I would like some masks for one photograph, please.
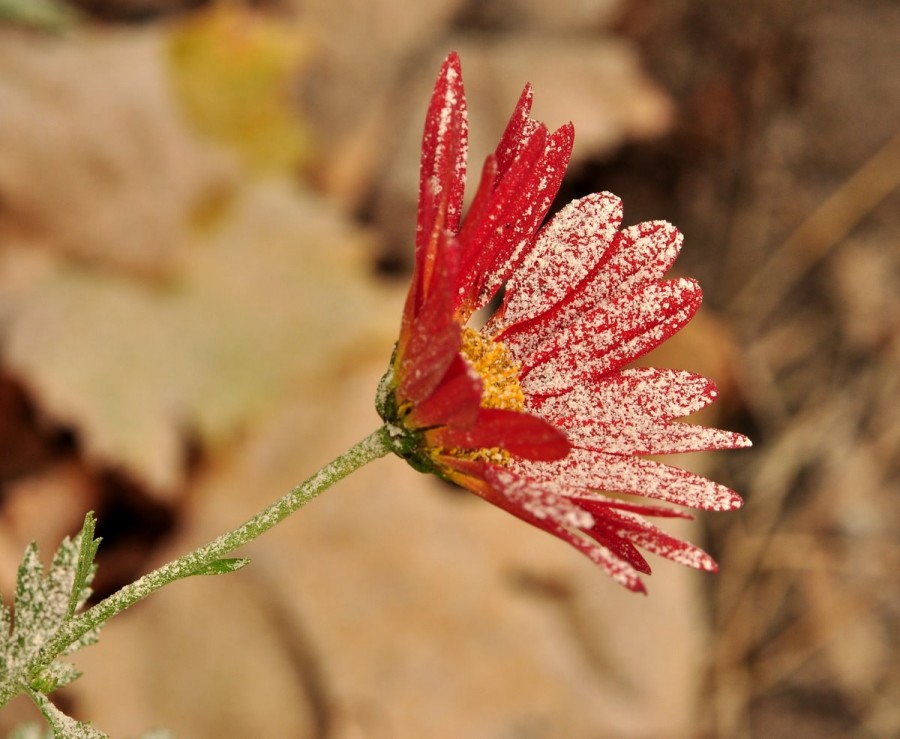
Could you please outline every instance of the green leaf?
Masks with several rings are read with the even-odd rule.
[[[35,671],[34,665],[42,647],[56,634],[57,630],[83,606],[91,592],[90,585],[95,569],[93,561],[99,542],[94,536],[95,521],[92,513],[87,513],[81,532],[73,539],[64,539],[45,574],[36,545],[33,541],[26,549],[18,573],[14,601],[14,618],[7,607],[0,603],[0,680],[17,685],[19,690],[42,693],[48,693],[76,679],[80,673],[67,663],[55,662]],[[97,640],[98,629],[93,629],[70,645],[62,654],[68,654]]]
[[[67,618],[71,618],[80,607],[87,601],[91,593],[90,584],[96,571],[94,561],[101,539],[94,538],[96,523],[93,512],[89,511],[85,517],[79,540],[80,545],[75,577],[67,611]]]
[[[77,721],[60,711],[43,693],[29,692],[30,696],[38,707],[52,729],[56,739],[108,739],[108,735],[86,723]]]
[[[224,558],[213,562],[203,568],[196,571],[191,574],[198,575],[214,575],[227,574],[241,569],[250,563],[250,558]]]

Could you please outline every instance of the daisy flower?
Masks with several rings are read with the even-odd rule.
[[[467,110],[458,56],[451,54],[442,66],[427,113],[422,148],[414,271],[391,364],[379,387],[377,407],[390,432],[392,449],[417,469],[450,480],[513,515],[573,545],[629,590],[645,591],[640,575],[651,573],[641,549],[699,569],[716,571],[716,564],[707,553],[662,531],[647,518],[691,517],[678,508],[639,501],[637,497],[706,510],[732,510],[743,504],[736,492],[693,473],[648,459],[649,455],[749,446],[740,434],[675,421],[712,403],[718,393],[713,383],[691,372],[627,366],[684,327],[701,303],[701,288],[691,279],[663,279],[680,251],[682,235],[668,223],[657,221],[621,229],[622,203],[611,193],[594,194],[572,202],[542,225],[560,184],[572,150],[574,130],[570,123],[553,132],[530,117],[532,90],[526,85],[495,152],[486,158],[473,200],[462,217],[467,151]],[[481,328],[468,325],[474,314],[492,305],[503,287],[503,300]]]

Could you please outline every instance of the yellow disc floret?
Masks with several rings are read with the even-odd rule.
[[[487,408],[494,408],[518,411],[524,410],[525,399],[518,380],[520,365],[512,359],[508,350],[504,344],[484,337],[478,332],[470,328],[464,328],[461,351],[482,379],[483,387],[481,406]]]
[[[514,361],[505,345],[487,338],[471,328],[465,328],[463,334],[461,352],[481,378],[483,383],[481,402],[481,407],[518,411],[523,411],[525,406],[525,398],[519,383],[520,364]],[[498,448],[485,448],[481,449],[456,449],[451,453],[468,459],[489,461],[501,465],[505,464],[511,459],[508,451]]]

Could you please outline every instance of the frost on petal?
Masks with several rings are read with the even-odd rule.
[[[675,262],[683,241],[681,234],[670,224],[660,221],[652,221],[629,227],[615,234],[604,258],[597,262],[587,277],[553,310],[543,314],[537,322],[514,325],[515,321],[505,318],[503,330],[503,340],[533,346],[553,336],[577,320],[583,314],[590,311],[620,295],[638,291],[650,283],[660,280]]]
[[[533,90],[530,84],[526,84],[514,110],[508,122],[494,155],[500,172],[505,172],[520,153],[530,138],[540,127],[539,123],[530,118],[530,113],[533,100]]]
[[[661,454],[745,447],[750,442],[740,434],[670,420],[703,408],[714,400],[717,394],[715,384],[698,375],[686,372],[648,368],[638,368],[620,372],[595,382],[576,385],[567,393],[542,399],[528,398],[530,409],[564,429],[574,446],[620,454]]]
[[[483,474],[493,493],[488,499],[493,503],[526,522],[570,544],[602,568],[615,581],[634,592],[646,592],[637,569],[627,561],[605,546],[588,538],[584,530],[596,525],[593,517],[561,496],[556,496],[546,490],[542,481],[530,480],[505,468],[486,465]]]
[[[599,263],[568,305],[560,318],[565,321],[571,321],[574,316],[618,295],[636,291],[649,284],[661,280],[673,265],[682,247],[683,237],[675,227],[665,221],[651,221],[625,228],[616,235],[607,259]]]
[[[603,264],[595,272],[574,307],[579,309],[620,292],[629,292],[651,282],[661,280],[674,264],[681,250],[683,237],[675,227],[665,221],[651,221],[628,227],[619,233],[609,261]]]
[[[586,530],[595,525],[595,519],[590,513],[581,508],[570,499],[553,493],[543,488],[539,483],[522,477],[505,468],[489,465],[484,478],[489,482],[515,507],[525,511],[535,518],[542,521],[547,520],[569,527]]]
[[[496,325],[490,329],[496,332],[504,327],[532,319],[558,305],[572,293],[576,293],[589,274],[607,255],[622,220],[622,207],[620,199],[609,193],[598,193],[572,202],[555,215],[540,231],[534,246],[511,276],[506,288],[506,295],[503,308],[497,315]]]
[[[483,277],[482,287],[475,305],[478,310],[489,303],[515,270],[533,246],[534,234],[544,219],[558,191],[570,159],[574,140],[574,127],[568,123],[550,135],[542,156],[524,184],[520,222],[517,229],[528,240],[519,240],[511,251],[498,250]]]
[[[726,487],[688,471],[644,459],[574,448],[568,455],[559,461],[541,462],[513,459],[510,464],[512,469],[526,476],[548,481],[549,490],[557,491],[557,484],[563,488],[579,487],[584,489],[632,494],[694,508],[709,510],[735,510],[743,504],[738,494]]]
[[[565,393],[580,382],[595,381],[650,351],[682,328],[695,314],[702,299],[700,288],[693,280],[679,279],[646,286],[637,292],[617,297],[552,336],[545,336],[541,328],[504,337],[503,341],[516,359],[522,363],[522,388],[525,393],[539,397]]]
[[[712,557],[698,547],[669,534],[645,520],[641,516],[625,511],[609,511],[604,517],[599,518],[592,535],[602,532],[603,536],[627,541],[648,551],[683,565],[701,570],[714,572],[718,569]]]
[[[550,135],[541,124],[505,172],[500,169],[492,191],[482,199],[477,212],[467,217],[459,236],[463,249],[463,260],[458,301],[458,307],[465,316],[487,304],[533,245],[535,233],[543,220],[558,190],[571,153],[573,138],[572,125],[564,126]]]
[[[453,233],[457,232],[462,207],[465,178],[467,147],[467,110],[459,59],[455,53],[451,53],[445,61],[438,76],[427,113],[423,137],[420,170],[419,210],[417,240],[417,254],[425,246],[436,221],[442,221],[443,228]]]

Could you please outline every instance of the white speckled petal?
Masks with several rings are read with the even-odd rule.
[[[553,493],[532,481],[519,476],[508,469],[493,466],[487,480],[515,507],[525,511],[536,519],[543,521],[551,521],[566,526],[586,530],[591,528],[595,523],[593,516],[578,506],[569,498]]]
[[[599,193],[582,198],[567,205],[542,228],[532,249],[511,277],[507,285],[505,303],[500,328],[534,318],[562,301],[583,282],[609,251],[622,220],[622,206],[619,198],[609,193]]]
[[[616,370],[659,345],[687,323],[699,307],[703,294],[693,280],[679,279],[645,286],[637,292],[618,297],[597,310],[581,316],[580,320],[550,337],[544,337],[539,330],[533,333],[520,332],[503,341],[522,366],[521,384],[524,393],[537,396],[556,395],[566,392],[580,382],[594,381]]]
[[[592,490],[627,493],[662,500],[689,507],[710,510],[733,510],[739,508],[743,502],[738,494],[726,487],[688,471],[644,459],[582,449],[575,447],[565,459],[552,462],[533,462],[515,459],[509,464],[513,470],[526,477],[544,480],[548,490],[565,494],[565,488],[576,487]]]
[[[625,511],[616,510],[609,513],[604,520],[604,528],[612,535],[624,539],[648,551],[673,561],[693,568],[712,572],[717,571],[717,566],[713,558],[701,549],[687,542],[680,540],[647,521],[639,515]]]
[[[463,290],[478,296],[473,307],[477,310],[488,304],[534,246],[535,235],[558,191],[571,154],[574,136],[572,125],[568,123],[547,136],[536,134],[505,176],[501,177],[494,195],[497,204],[487,221],[493,228],[493,233],[479,240],[484,258],[477,260],[469,276],[470,282]],[[541,144],[536,152],[538,157],[532,160],[526,156],[534,142]]]
[[[622,230],[609,260],[599,268],[571,306],[575,310],[583,310],[613,295],[634,290],[645,284],[662,279],[677,259],[684,239],[675,227],[665,221],[652,221],[635,225]]]
[[[623,371],[594,383],[578,384],[567,393],[543,399],[526,398],[529,409],[563,428],[574,446],[620,454],[662,454],[717,449],[728,449],[749,446],[750,442],[741,434],[669,420],[699,410],[713,401],[718,393],[714,383],[691,373],[650,368],[641,368]]]
[[[568,507],[561,507],[563,498],[547,492],[545,482],[526,479],[506,468],[491,466],[486,471],[485,478],[502,499],[493,502],[519,518],[565,541],[583,553],[596,564],[600,565],[612,579],[632,591],[646,592],[637,570],[617,556],[606,547],[592,541],[574,521],[595,523],[589,513],[576,507],[577,513],[573,515]],[[523,501],[543,501],[536,507],[537,514],[523,505]],[[552,498],[554,503],[547,508],[547,504]]]

